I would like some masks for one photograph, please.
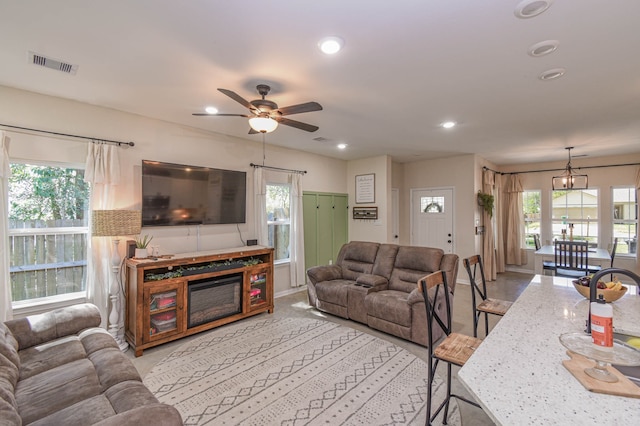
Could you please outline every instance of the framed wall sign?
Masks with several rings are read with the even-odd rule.
[[[353,219],[361,219],[378,220],[378,207],[353,207]]]
[[[357,204],[370,203],[375,203],[375,174],[366,174],[364,175],[356,175],[355,180],[355,201]]]

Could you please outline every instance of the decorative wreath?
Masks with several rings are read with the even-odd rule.
[[[427,213],[434,212],[438,212],[438,213],[442,212],[442,205],[436,202],[431,202],[425,207],[424,212]]]

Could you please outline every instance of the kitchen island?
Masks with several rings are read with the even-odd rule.
[[[557,277],[536,275],[508,312],[498,323],[458,374],[458,378],[480,404],[488,416],[498,425],[539,425],[562,424],[597,425],[640,424],[640,399],[622,397],[588,392],[561,363],[569,358],[559,340],[560,334],[584,331],[590,302],[576,291],[570,279]],[[626,295],[614,304],[614,331],[640,336],[640,299],[635,286],[631,286]]]

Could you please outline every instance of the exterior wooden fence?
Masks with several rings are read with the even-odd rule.
[[[34,221],[24,222],[10,221],[9,239],[10,249],[10,269],[12,300],[17,301],[40,298],[86,290],[87,240],[88,229],[85,220],[58,220],[56,221]]]

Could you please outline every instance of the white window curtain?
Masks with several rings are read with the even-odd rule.
[[[4,132],[0,130],[0,228],[4,236],[0,244],[0,321],[6,321],[13,318],[12,309],[12,305],[11,286],[9,264],[8,209],[8,183],[10,175],[9,152],[9,139]]]
[[[524,240],[522,231],[524,227],[523,219],[522,196],[522,186],[520,178],[517,174],[509,175],[509,180],[505,191],[507,204],[506,221],[506,233],[505,231],[506,243],[505,247],[506,255],[506,263],[512,265],[523,265],[527,263],[526,252],[522,249]]]
[[[115,194],[115,187],[120,181],[120,169],[117,146],[96,142],[89,144],[84,180],[91,184],[91,193],[90,210],[108,210],[114,208]],[[102,319],[101,327],[106,328],[109,311],[109,290],[112,271],[111,266],[111,250],[112,244],[109,239],[101,237],[90,237],[88,241],[87,284],[87,300],[99,308]],[[88,228],[91,229],[91,222]]]
[[[484,209],[482,210],[483,218],[483,222],[485,229],[483,243],[483,259],[485,275],[486,279],[490,281],[496,280],[497,276],[496,265],[496,261],[493,219],[495,216],[496,209],[494,204],[494,217],[490,216]],[[483,193],[490,194],[494,194],[495,175],[493,171],[489,170],[483,170]]]
[[[503,191],[504,175],[494,177],[495,190],[494,193],[495,198],[494,203],[495,212],[494,212],[496,227],[495,231],[496,261],[496,273],[501,273],[505,272],[505,252],[504,248],[505,228],[503,225],[505,222],[504,195]]]
[[[256,238],[258,240],[258,244],[266,247],[269,243],[268,236],[268,229],[266,221],[266,182],[264,176],[263,168],[257,167],[254,170],[254,203],[255,215],[254,215]]]
[[[294,173],[290,175],[291,188],[290,193],[291,199],[290,222],[290,282],[292,287],[297,287],[306,284],[304,249],[303,203],[302,175],[298,173]]]

